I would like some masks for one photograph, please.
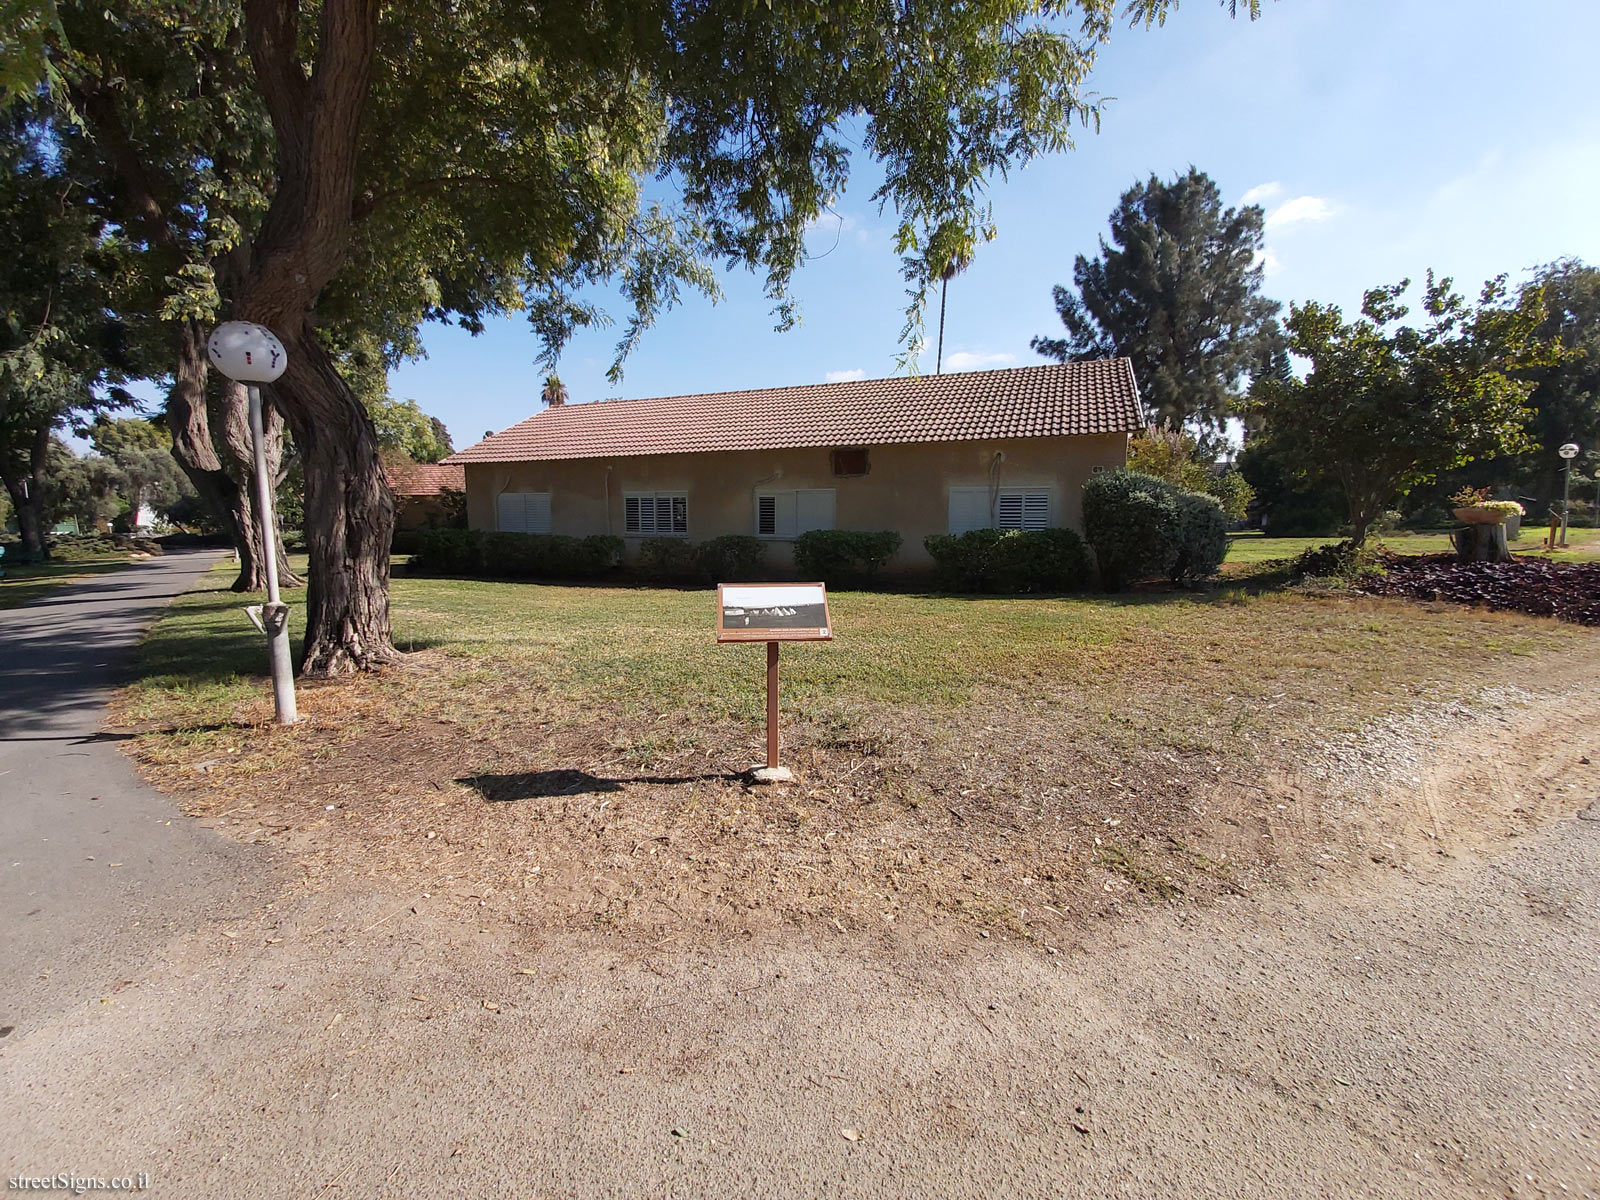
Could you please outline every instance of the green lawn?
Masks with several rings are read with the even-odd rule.
[[[51,560],[45,563],[24,565],[15,561],[16,549],[8,547],[6,558],[0,558],[0,567],[5,573],[0,579],[0,608],[10,608],[31,602],[68,583],[124,568],[134,561],[127,552],[108,553],[79,550],[58,550]]]
[[[1257,532],[1251,531],[1230,535],[1229,552],[1223,570],[1294,558],[1303,551],[1338,541],[1337,537],[1266,537]],[[1383,534],[1378,540],[1384,548],[1399,554],[1430,554],[1451,552],[1452,548],[1449,532],[1405,532]],[[1556,561],[1580,561],[1592,559],[1600,552],[1600,531],[1592,528],[1569,528],[1568,547],[1550,556]],[[1545,530],[1541,527],[1524,527],[1521,538],[1509,543],[1514,554],[1544,555],[1541,545]]]

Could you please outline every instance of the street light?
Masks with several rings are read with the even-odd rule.
[[[1558,454],[1565,462],[1563,473],[1563,496],[1560,544],[1564,549],[1567,544],[1567,535],[1571,466],[1579,451],[1579,446],[1575,443],[1569,442],[1559,447]]]
[[[234,321],[217,326],[208,341],[208,357],[213,366],[228,378],[246,384],[249,403],[249,419],[253,445],[256,498],[267,587],[267,604],[246,610],[267,636],[277,723],[286,725],[296,723],[297,715],[288,631],[288,606],[280,601],[277,565],[277,546],[272,485],[267,471],[260,384],[275,382],[287,368],[287,355],[280,341],[270,330],[258,324]]]

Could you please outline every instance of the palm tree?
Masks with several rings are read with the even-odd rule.
[[[556,407],[565,404],[569,395],[568,390],[556,373],[547,374],[541,398],[547,407]]]
[[[941,273],[941,301],[938,342],[936,357],[936,375],[942,373],[942,350],[945,314],[945,298],[948,282],[957,275],[965,271],[970,264],[970,260],[964,255],[953,258]]]

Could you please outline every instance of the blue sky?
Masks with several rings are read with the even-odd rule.
[[[1215,178],[1229,203],[1259,202],[1267,209],[1268,294],[1281,301],[1319,299],[1355,308],[1365,287],[1437,269],[1473,291],[1485,278],[1569,255],[1600,263],[1600,91],[1591,68],[1600,37],[1600,5],[1590,0],[1267,0],[1260,21],[1233,20],[1213,0],[1188,0],[1162,29],[1117,29],[1091,80],[1091,89],[1111,99],[1099,133],[1080,130],[1075,150],[1028,166],[991,191],[1000,236],[949,289],[945,370],[1039,363],[1029,338],[1060,330],[1051,300],[1052,284],[1069,282],[1075,254],[1093,253],[1121,191],[1152,171],[1169,177],[1192,163]],[[730,275],[720,304],[694,300],[660,320],[628,362],[619,388],[605,380],[616,331],[585,333],[568,346],[558,367],[574,401],[793,384],[893,373],[906,298],[891,240],[894,221],[869,207],[865,182],[852,187],[811,239],[814,258],[795,278],[804,323],[790,333],[776,334],[758,278]],[[474,339],[454,328],[431,327],[424,336],[428,357],[394,371],[390,388],[446,422],[459,448],[527,416],[538,408],[537,346],[523,321],[511,317]],[[856,169],[863,182],[875,173],[864,161]]]

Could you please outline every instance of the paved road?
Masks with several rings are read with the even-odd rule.
[[[0,928],[0,1029],[13,1026],[15,1037],[133,975],[152,950],[212,912],[229,908],[242,887],[253,888],[264,872],[253,857],[179,816],[171,802],[141,783],[112,736],[100,733],[107,696],[129,663],[132,649],[160,610],[220,558],[215,550],[170,554],[52,592],[34,603],[0,611]]]

